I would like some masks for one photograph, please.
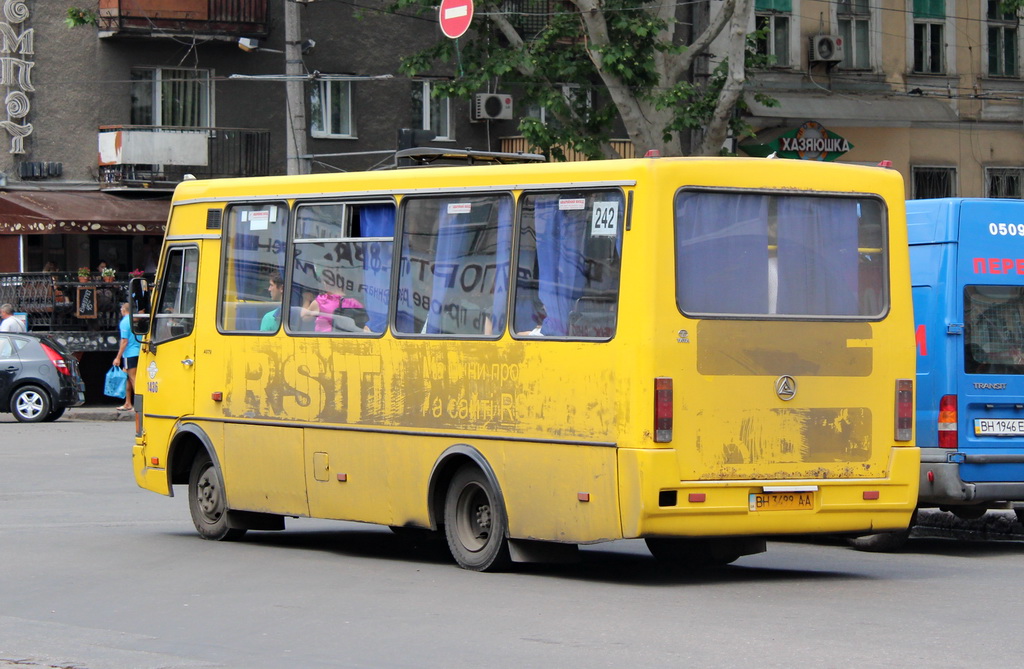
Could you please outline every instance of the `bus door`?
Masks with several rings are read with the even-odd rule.
[[[677,393],[683,408],[679,461],[683,480],[821,479],[887,476],[894,436],[896,377],[911,379],[913,371],[904,364],[913,345],[909,299],[889,304],[890,255],[885,202],[874,196],[756,192],[724,192],[682,189],[676,196],[676,299],[681,315],[678,353],[686,382]],[[758,499],[757,504],[792,503],[808,509],[818,503],[811,485],[807,494]],[[902,271],[895,277],[909,286],[904,249]]]
[[[146,431],[152,434],[154,443],[166,443],[179,418],[191,415],[194,410],[194,368],[196,363],[194,334],[199,255],[199,248],[194,245],[168,247],[162,267],[162,278],[154,310],[150,342],[150,354],[140,357],[140,368],[137,373],[138,386],[145,388],[143,409]]]
[[[958,382],[956,411],[959,424],[957,447],[963,457],[959,475],[964,482],[1024,481],[1024,203],[1005,200],[964,201],[960,212],[957,269],[956,313],[963,313],[963,347],[957,347]]]

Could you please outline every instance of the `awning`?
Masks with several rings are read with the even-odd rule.
[[[170,206],[170,199],[144,199],[123,197],[99,191],[20,191],[0,191],[0,234],[163,234]]]
[[[756,117],[791,120],[795,122],[812,119],[837,126],[871,127],[880,126],[906,126],[916,123],[945,123],[958,121],[957,115],[947,99],[913,96],[879,96],[859,94],[838,94],[832,95],[801,93],[773,93],[769,91],[761,91],[778,102],[780,106],[770,107],[757,101],[752,94],[746,94],[745,99],[751,114]]]

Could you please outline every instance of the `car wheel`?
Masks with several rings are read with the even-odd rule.
[[[448,489],[444,508],[445,530],[450,552],[461,568],[476,571],[497,571],[508,568],[511,563],[506,535],[507,523],[499,496],[482,471],[474,466],[465,466],[455,474]]]
[[[202,538],[217,541],[225,540],[229,541],[239,539],[246,533],[246,529],[230,528],[228,522],[228,511],[225,493],[220,473],[208,454],[204,451],[195,457],[189,478],[188,497],[191,516],[195,527]]]
[[[50,422],[55,421],[61,417],[65,412],[66,407],[56,407],[44,418],[44,422]]]
[[[34,385],[28,385],[20,388],[12,395],[10,403],[10,411],[19,422],[40,422],[46,419],[51,410],[51,403],[48,395],[44,389]]]

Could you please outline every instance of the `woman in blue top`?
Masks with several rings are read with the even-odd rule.
[[[140,338],[131,332],[131,319],[129,313],[130,308],[129,303],[125,302],[121,306],[122,317],[119,324],[120,336],[120,344],[118,353],[113,362],[114,366],[123,366],[127,374],[127,384],[124,404],[116,409],[119,411],[129,411],[133,409],[133,398],[136,373],[140,351]]]

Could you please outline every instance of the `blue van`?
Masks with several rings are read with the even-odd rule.
[[[918,357],[916,406],[917,443],[922,451],[919,508],[937,507],[963,518],[976,518],[993,508],[1007,508],[1024,501],[1024,200],[951,198],[907,201],[907,217]],[[1014,509],[1023,521],[1024,509]]]

